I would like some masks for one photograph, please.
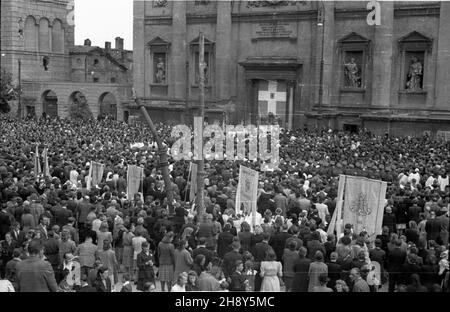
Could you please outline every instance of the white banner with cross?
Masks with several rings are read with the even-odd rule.
[[[270,81],[262,80],[259,84],[258,93],[258,97],[259,115],[265,116],[271,113],[276,116],[278,116],[284,120],[286,111],[286,104],[287,98],[286,83],[282,82],[269,80]]]

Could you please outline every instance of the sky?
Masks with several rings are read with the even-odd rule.
[[[75,26],[75,45],[83,45],[85,39],[89,38],[94,46],[104,47],[105,41],[110,41],[113,49],[115,46],[115,39],[117,36],[124,38],[124,45],[126,50],[133,50],[133,0],[75,0],[75,10],[74,14]]]

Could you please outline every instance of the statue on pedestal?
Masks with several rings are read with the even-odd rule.
[[[411,63],[409,67],[409,71],[407,77],[406,89],[412,91],[418,90],[422,90],[422,83],[423,67],[420,61],[418,61],[417,57],[413,56],[411,58]]]
[[[354,58],[351,58],[349,63],[344,63],[345,75],[345,85],[346,87],[359,88],[361,87],[361,81],[360,70],[359,70]]]
[[[164,63],[162,58],[158,58],[158,62],[156,65],[156,71],[155,78],[155,82],[161,84],[165,84],[166,77],[165,72],[165,63]]]

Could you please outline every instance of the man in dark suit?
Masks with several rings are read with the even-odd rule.
[[[41,239],[41,243],[44,244],[48,239],[48,227],[50,224],[50,218],[47,216],[43,214],[39,217],[39,224],[37,228],[37,231],[39,231],[41,235],[40,234]]]
[[[234,236],[230,233],[231,227],[232,226],[228,223],[224,225],[223,232],[222,232],[218,235],[217,244],[217,251],[219,258],[223,258],[226,253],[230,251],[231,247],[229,246],[232,244]]]
[[[395,214],[392,211],[392,209],[389,205],[387,208],[386,206],[384,217],[383,215],[382,225],[383,227],[386,226],[389,228],[389,232],[391,233],[395,233],[396,229],[396,223],[397,223]]]
[[[5,236],[5,234],[9,231],[13,220],[13,216],[9,213],[7,212],[6,208],[6,204],[3,204],[3,206],[1,210],[0,211],[0,240],[4,240]]]
[[[412,203],[413,205],[409,207],[408,212],[408,216],[409,220],[413,220],[414,221],[418,224],[420,222],[420,218],[419,216],[422,211],[422,208],[418,206],[419,200],[417,199],[413,199]]]
[[[55,210],[55,223],[61,228],[68,223],[68,219],[73,216],[71,211],[67,209],[67,203],[65,202],[63,202],[61,206],[58,206]]]
[[[44,253],[47,259],[51,264],[55,273],[55,275],[57,275],[60,262],[59,255],[59,241],[54,237],[55,233],[53,231],[49,231],[48,235],[49,239],[48,240],[44,242]]]
[[[206,238],[202,237],[201,236],[198,240],[198,244],[196,249],[193,250],[193,259],[195,259],[197,255],[202,254],[204,255],[206,259],[205,262],[205,267],[207,266],[214,256],[214,252],[207,248],[206,247]]]
[[[336,252],[332,252],[330,255],[330,262],[327,263],[328,271],[329,282],[328,283],[329,286],[334,289],[337,280],[342,278],[341,277],[342,269],[341,270],[341,265],[337,263],[338,258],[338,254]]]
[[[43,247],[38,240],[33,240],[28,245],[29,258],[17,263],[16,268],[16,273],[18,288],[18,292],[56,292],[58,288],[55,278],[53,269],[50,263],[44,260],[42,260],[44,251]]]
[[[313,260],[317,251],[321,251],[324,256],[326,253],[325,247],[324,246],[320,241],[320,236],[319,232],[315,231],[311,234],[311,237],[313,239],[307,242],[308,258],[312,260]]]
[[[395,247],[390,253],[389,251],[388,260],[389,284],[389,292],[394,292],[396,284],[400,283],[402,269],[406,259],[407,253],[401,247],[403,242],[398,238],[395,243]]]
[[[93,286],[96,288],[97,292],[111,292],[112,290],[112,284],[110,279],[109,276],[108,268],[104,266],[103,266],[98,269],[98,270],[96,279]]]
[[[427,239],[436,241],[437,239],[440,235],[440,223],[438,219],[436,219],[436,212],[431,210],[430,215],[430,219],[428,219],[425,225],[425,229],[427,233]]]
[[[294,277],[292,285],[292,292],[308,292],[308,279],[309,269],[311,261],[310,259],[306,257],[307,253],[307,249],[304,247],[299,248],[299,257],[294,265]]]
[[[226,278],[230,277],[234,271],[237,260],[243,260],[242,256],[239,252],[241,245],[239,242],[236,241],[231,244],[232,249],[233,250],[227,253],[226,253],[223,259],[222,269],[224,274]]]
[[[12,226],[11,225],[10,233],[13,240],[14,241],[16,242],[16,246],[22,246],[22,244],[25,239],[25,232],[21,231],[20,228],[20,223],[18,222],[14,222]]]
[[[119,177],[117,181],[116,182],[117,191],[119,194],[123,192],[126,192],[127,189],[126,182],[125,178],[124,178],[122,173],[119,173]]]
[[[281,261],[282,259],[283,254],[287,239],[288,239],[292,236],[288,233],[288,227],[285,223],[281,228],[281,232],[274,234],[271,238],[269,242],[269,244],[274,250],[278,261]]]
[[[255,291],[260,291],[262,280],[261,276],[260,275],[260,266],[261,262],[266,260],[267,252],[268,254],[269,249],[273,248],[269,245],[270,235],[269,233],[263,233],[263,241],[255,244],[255,246],[253,252],[255,264],[255,271],[256,269],[257,273],[255,276]]]

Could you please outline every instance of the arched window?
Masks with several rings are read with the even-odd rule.
[[[63,53],[64,51],[64,30],[63,30],[61,21],[57,19],[53,22],[52,35],[52,51],[58,53]]]
[[[36,22],[34,18],[35,17],[29,16],[26,18],[24,32],[24,44],[25,50],[30,51],[36,51],[37,47],[36,26]]]
[[[42,52],[49,52],[51,51],[50,46],[50,31],[49,22],[47,19],[43,18],[40,20],[39,27],[39,51]]]

